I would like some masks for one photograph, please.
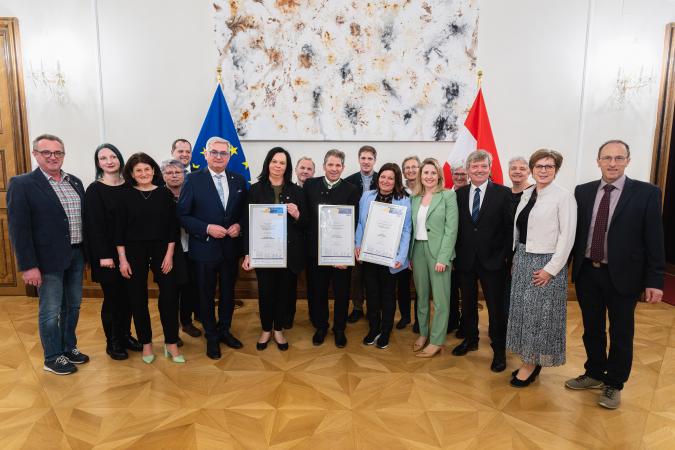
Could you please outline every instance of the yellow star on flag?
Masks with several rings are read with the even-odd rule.
[[[237,147],[230,145],[230,149],[229,147],[230,153],[232,155],[236,155],[237,153]]]
[[[249,167],[249,165],[247,161],[243,161],[245,162],[242,162],[242,164],[247,170]]]
[[[203,147],[202,151],[200,153],[201,155],[205,155],[206,149],[206,147]]]

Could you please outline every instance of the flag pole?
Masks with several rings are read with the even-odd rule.
[[[217,81],[220,86],[221,84],[221,89],[222,87],[222,67],[223,66],[219,65],[216,70],[217,74]]]
[[[477,73],[477,86],[479,90],[480,90],[482,86],[482,82],[483,72],[482,70],[478,70]]]

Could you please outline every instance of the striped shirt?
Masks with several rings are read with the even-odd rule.
[[[71,245],[81,243],[83,239],[82,232],[82,224],[81,199],[74,187],[70,183],[70,179],[69,175],[62,171],[61,174],[61,182],[57,181],[51,176],[43,172],[62,205],[66,214],[69,224],[70,239]]]

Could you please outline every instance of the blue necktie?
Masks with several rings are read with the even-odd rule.
[[[222,204],[224,208],[225,206],[224,192],[222,184],[222,180],[223,174],[221,174],[215,175],[216,180],[217,178],[216,187],[217,191],[220,198]]]
[[[472,209],[471,218],[472,216],[472,221],[476,224],[478,219],[480,208],[480,189],[476,188],[474,192],[473,204]]]

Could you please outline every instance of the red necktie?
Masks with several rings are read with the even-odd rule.
[[[600,202],[596,216],[592,238],[590,253],[591,260],[595,262],[601,262],[604,257],[604,245],[609,217],[609,208],[611,191],[616,188],[612,185],[608,184],[603,187],[605,192]]]

